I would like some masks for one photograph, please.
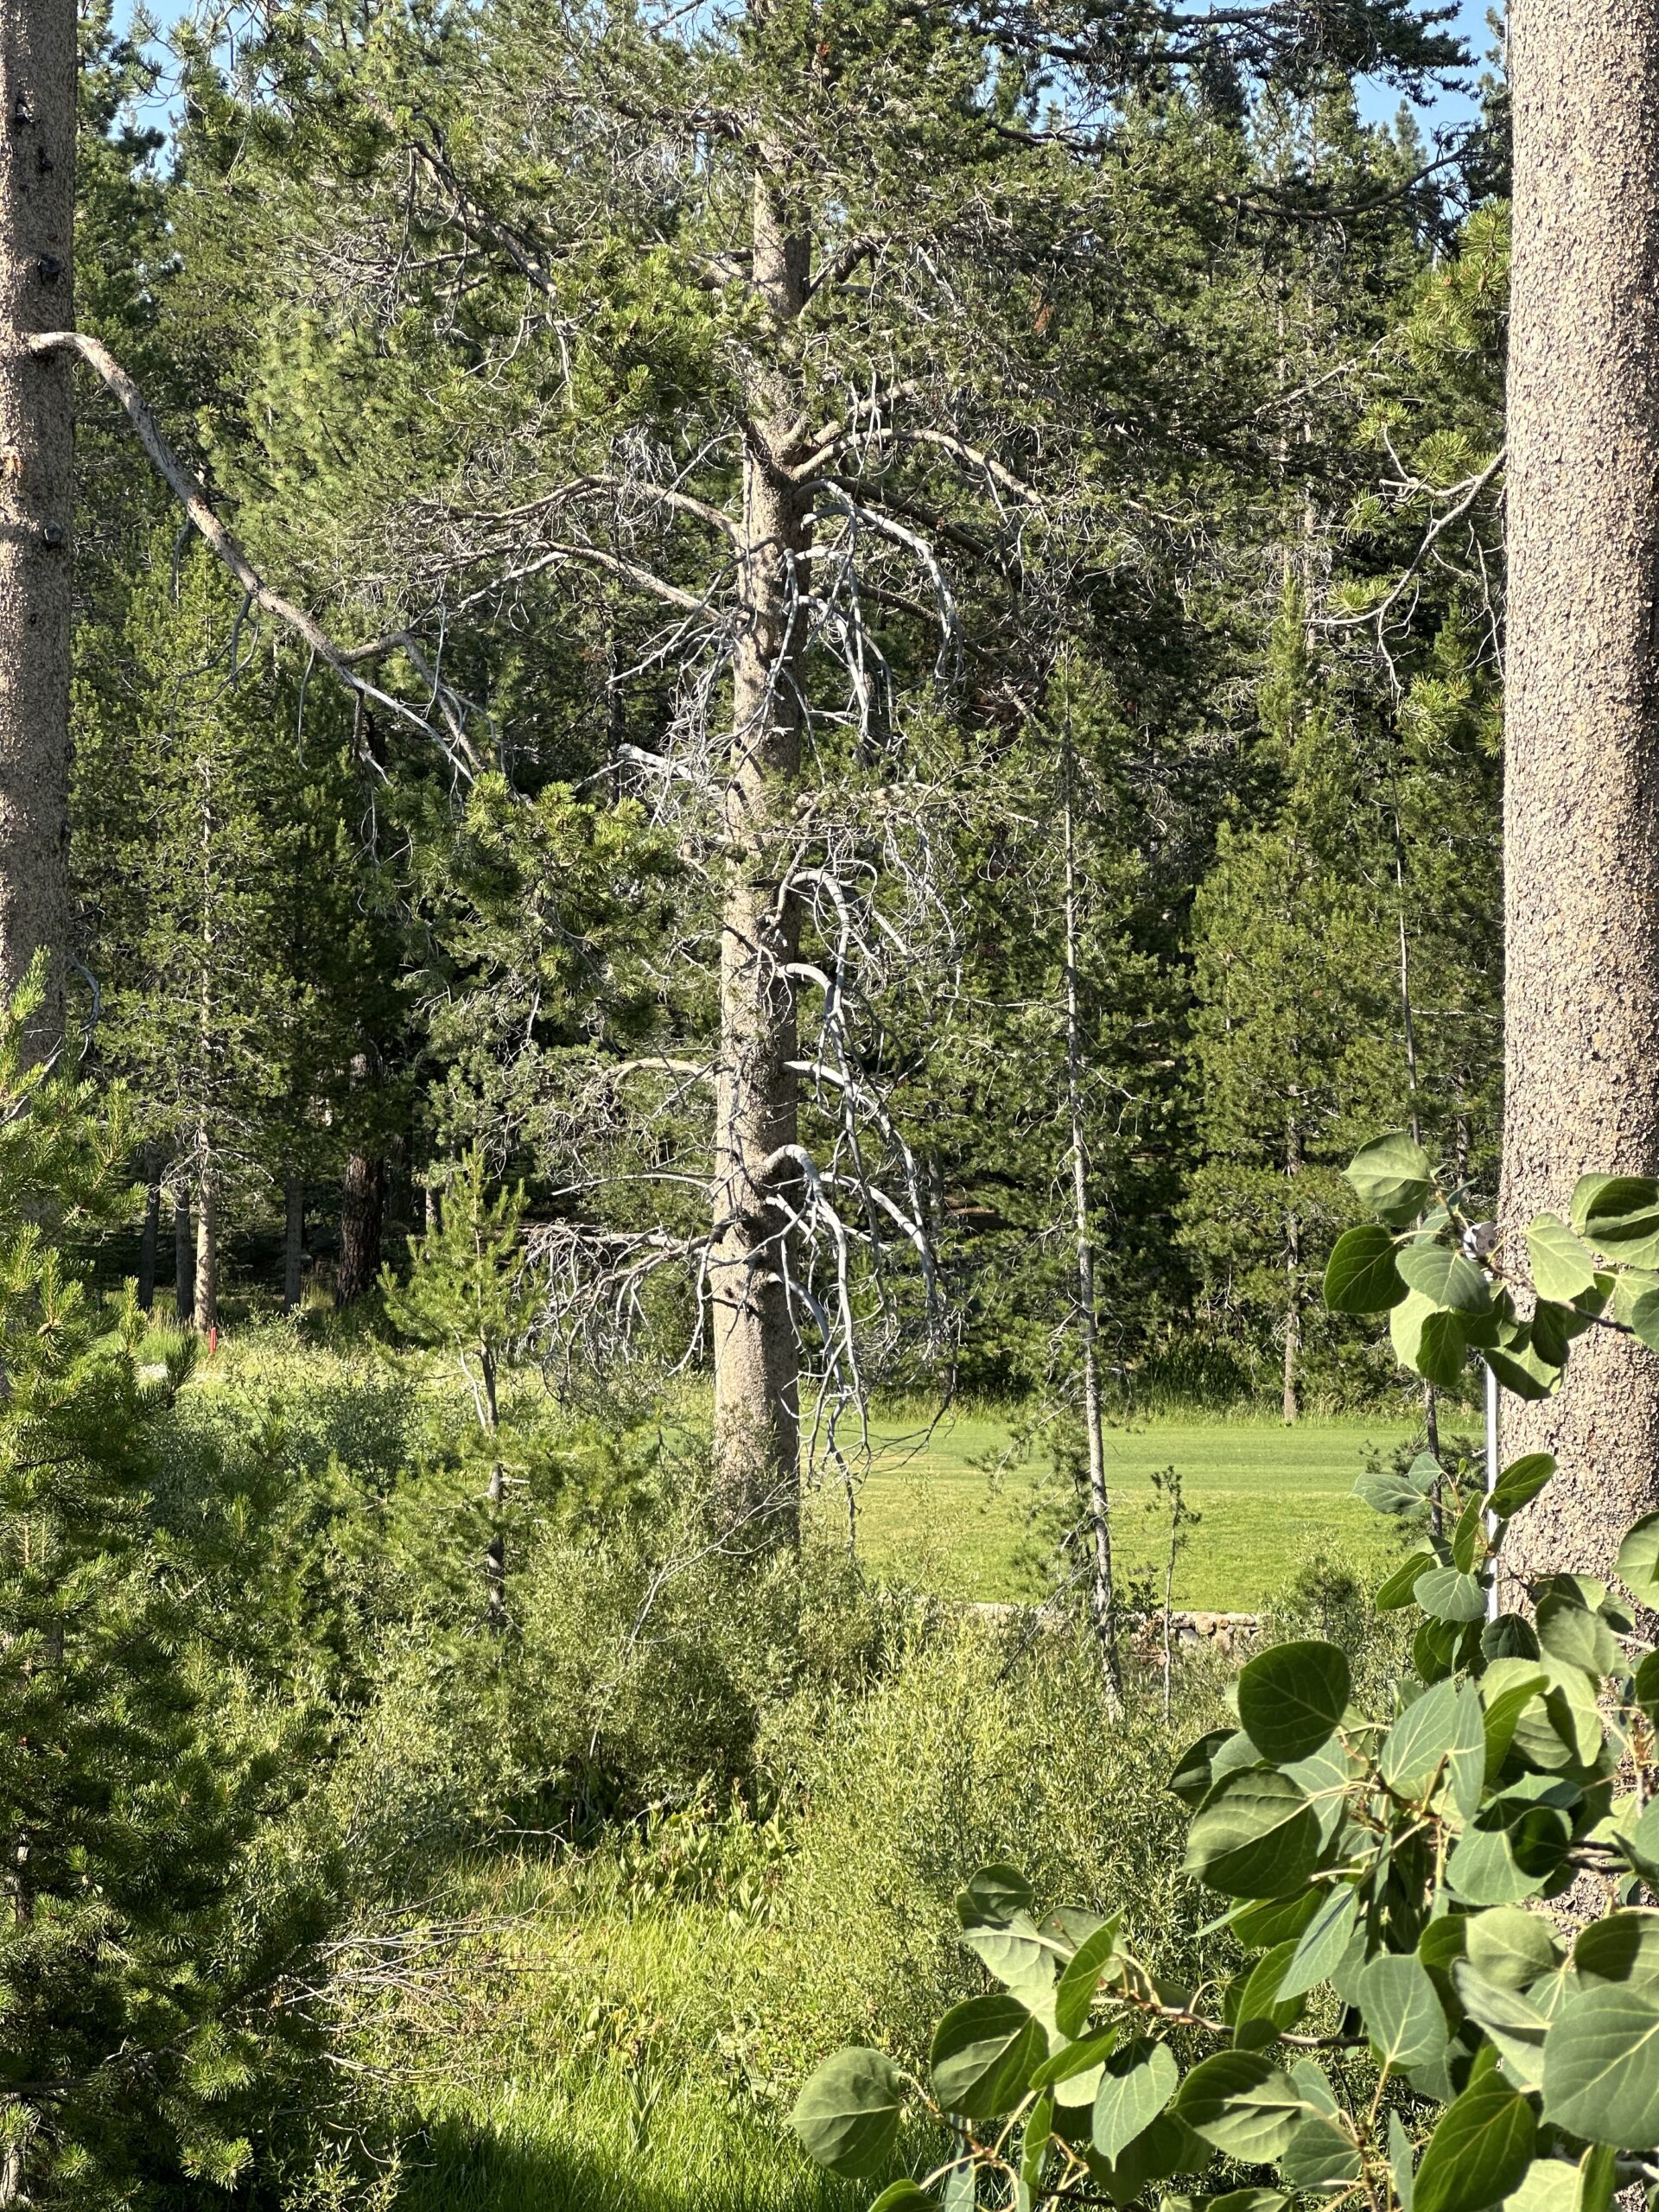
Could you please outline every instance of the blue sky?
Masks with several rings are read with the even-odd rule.
[[[1485,18],[1491,0],[1459,0],[1459,28],[1481,67],[1492,40]],[[1391,120],[1399,105],[1397,93],[1375,80],[1362,79],[1358,88],[1360,111],[1370,121]],[[1454,123],[1467,120],[1476,112],[1471,77],[1470,98],[1452,93],[1443,97],[1424,119],[1427,124],[1442,121]],[[150,12],[163,26],[188,13],[188,0],[150,0]],[[116,16],[118,27],[124,29],[130,24],[134,0],[118,0]]]

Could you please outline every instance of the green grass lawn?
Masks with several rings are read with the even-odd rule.
[[[1127,1577],[1162,1571],[1168,1521],[1154,1498],[1150,1474],[1173,1465],[1180,1471],[1185,1504],[1201,1516],[1178,1560],[1173,1591],[1178,1603],[1203,1609],[1253,1611],[1315,1553],[1336,1554],[1364,1577],[1377,1575],[1397,1547],[1389,1524],[1351,1496],[1354,1479],[1370,1452],[1391,1451],[1408,1433],[1386,1420],[1306,1419],[1294,1426],[1249,1416],[1160,1418],[1108,1431],[1106,1444],[1116,1551]],[[872,1570],[950,1598],[1018,1600],[1039,1595],[1066,1500],[1045,1453],[1014,1461],[1007,1422],[991,1414],[953,1414],[931,1431],[890,1414],[873,1424],[876,1457],[857,1494],[859,1551]],[[830,1525],[845,1522],[844,1491],[827,1490],[817,1509]]]

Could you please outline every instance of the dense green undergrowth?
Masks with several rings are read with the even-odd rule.
[[[779,2120],[821,2051],[849,2037],[918,2051],[961,1973],[945,1909],[968,1872],[988,1859],[1017,1855],[1058,1892],[1128,1896],[1176,1958],[1199,1941],[1165,1780],[1173,1745],[1213,1719],[1221,1680],[1204,1661],[1178,1666],[1171,1722],[1149,1658],[1126,1717],[1113,1719],[1086,1636],[972,1619],[902,1577],[885,1585],[848,1560],[833,1522],[820,1522],[799,1556],[756,1559],[710,1532],[706,1448],[686,1409],[615,1391],[603,1410],[556,1402],[533,1370],[504,1376],[486,1454],[505,1470],[499,1503],[486,1499],[474,1400],[444,1357],[304,1325],[231,1333],[156,1402],[147,1447],[151,1579],[188,1592],[205,1754],[269,1733],[292,1750],[226,1866],[223,1951],[192,1971],[241,1975],[227,2063],[191,2083],[221,2169],[180,2175],[107,2145],[80,2197],[172,2212],[238,2200],[276,2212],[542,2205],[576,2212],[818,2212],[843,2205],[842,2185],[808,2171]],[[132,1333],[135,1373],[162,1377],[188,1366],[172,1332]],[[1298,1603],[1325,1615],[1351,1605],[1344,1575],[1305,1574]],[[506,1619],[491,1626],[485,1547],[501,1541]]]

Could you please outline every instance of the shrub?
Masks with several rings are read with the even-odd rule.
[[[1497,1561],[1511,1520],[1553,1478],[1554,1461],[1535,1453],[1502,1470],[1421,1463],[1361,1477],[1361,1493],[1421,1533],[1375,1602],[1412,1618],[1411,1670],[1376,1713],[1359,1706],[1348,1652],[1326,1637],[1298,1637],[1258,1654],[1238,1675],[1233,1721],[1205,1732],[1178,1760],[1169,1786],[1190,1814],[1181,1872],[1209,1892],[1243,1959],[1179,1956],[1127,1890],[1110,1911],[1039,1906],[1039,1888],[1005,1859],[980,1868],[957,1899],[962,1940],[1000,1986],[948,2009],[932,2033],[925,2074],[868,2045],[837,2053],[806,2083],[795,2126],[818,2161],[850,2179],[889,2170],[906,2106],[930,2122],[936,2139],[926,2180],[897,2179],[880,2196],[880,2212],[973,2204],[988,2173],[1011,2205],[1077,2202],[1273,2212],[1306,2195],[1403,2212],[1478,2212],[1487,2206],[1605,2212],[1624,2189],[1659,2202],[1659,1799],[1655,1796],[1659,1660],[1623,1597],[1587,1575],[1548,1574],[1530,1586],[1531,1618],[1496,1611]],[[1505,1387],[1537,1396],[1558,1378],[1573,1338],[1597,1320],[1659,1339],[1659,1308],[1647,1269],[1659,1252],[1659,1181],[1586,1177],[1567,1223],[1534,1223],[1531,1314],[1471,1257],[1471,1226],[1410,1141],[1392,1136],[1364,1149],[1350,1175],[1382,1221],[1338,1240],[1325,1294],[1342,1311],[1405,1313],[1395,1341],[1421,1370],[1474,1349]],[[1659,1513],[1625,1535],[1617,1570],[1638,1611],[1659,1605]]]

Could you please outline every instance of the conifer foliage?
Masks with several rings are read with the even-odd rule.
[[[0,1926],[0,2198],[92,2208],[137,2202],[180,2173],[227,2183],[251,2155],[240,2106],[272,2021],[268,1986],[260,2030],[253,1995],[273,1966],[243,1896],[242,1854],[290,1791],[295,1729],[257,1717],[244,1663],[225,1651],[211,1599],[242,1537],[234,1499],[205,1500],[193,1528],[168,1529],[157,1512],[159,1428],[193,1365],[188,1342],[158,1368],[141,1368],[135,1353],[141,1319],[127,1302],[113,1332],[54,1241],[130,1211],[124,1170],[130,1134],[123,1107],[24,1054],[27,1026],[41,999],[38,978],[0,1014],[0,1829],[5,1855]]]

